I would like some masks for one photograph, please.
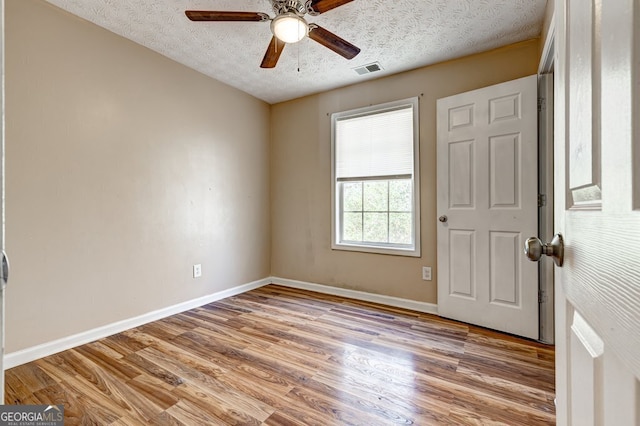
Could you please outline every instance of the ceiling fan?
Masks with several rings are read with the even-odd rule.
[[[188,10],[184,12],[191,21],[211,21],[215,22],[234,21],[245,21],[254,22],[271,21],[271,29],[273,36],[261,64],[261,68],[274,68],[286,43],[296,43],[306,36],[346,58],[351,59],[359,53],[360,49],[354,45],[314,23],[309,23],[304,19],[304,15],[316,16],[348,3],[354,0],[270,0],[275,14],[274,19],[265,13],[257,12],[223,11],[202,11]]]

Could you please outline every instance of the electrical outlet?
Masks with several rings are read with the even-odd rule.
[[[431,267],[424,266],[423,268],[422,266],[422,279],[426,281],[431,281],[432,279]]]
[[[198,278],[202,276],[202,269],[201,264],[197,264],[193,265],[193,276],[194,278]]]

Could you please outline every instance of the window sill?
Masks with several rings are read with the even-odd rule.
[[[394,248],[382,246],[350,244],[340,243],[333,243],[331,249],[339,251],[350,251],[374,254],[379,254],[410,257],[420,257],[421,255],[419,247],[411,248]]]

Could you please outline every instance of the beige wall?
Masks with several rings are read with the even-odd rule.
[[[271,128],[272,136],[271,164],[272,276],[323,284],[432,303],[436,303],[436,280],[426,282],[421,280],[421,266],[432,266],[434,278],[436,273],[436,99],[443,97],[536,73],[538,65],[538,39],[493,51],[283,103],[272,106]],[[420,129],[422,258],[415,258],[330,250],[330,197],[331,191],[330,168],[330,113],[421,95],[420,102]]]
[[[270,268],[269,167],[269,105],[40,1],[6,0],[6,245],[12,261],[12,275],[6,294],[6,350],[11,352],[61,338],[269,276]],[[192,264],[202,263],[203,278],[192,279]]]

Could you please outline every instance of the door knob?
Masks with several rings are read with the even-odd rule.
[[[528,259],[532,261],[539,261],[542,255],[543,254],[552,257],[555,263],[558,267],[562,267],[564,256],[564,246],[563,239],[561,234],[556,234],[550,243],[542,243],[542,241],[536,237],[530,237],[525,241],[524,252]]]
[[[446,223],[448,219],[446,215],[443,215],[439,217],[438,220],[443,223]]]

